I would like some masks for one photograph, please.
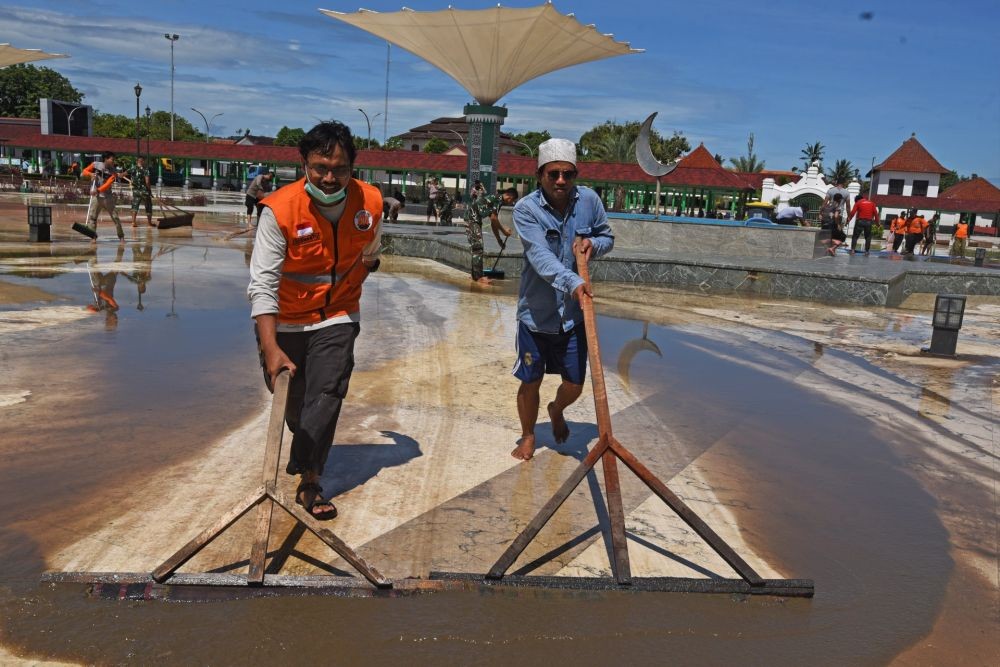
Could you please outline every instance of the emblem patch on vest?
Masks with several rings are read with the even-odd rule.
[[[374,223],[372,214],[368,211],[363,209],[356,213],[354,220],[354,225],[358,231],[365,232],[371,229]]]
[[[296,223],[294,230],[294,236],[292,240],[293,244],[297,245],[308,242],[318,237],[317,236],[312,222],[308,221]]]

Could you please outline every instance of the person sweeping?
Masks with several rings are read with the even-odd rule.
[[[115,153],[108,151],[102,153],[102,161],[96,161],[87,166],[80,175],[91,180],[90,198],[87,221],[85,226],[75,222],[72,228],[96,241],[97,237],[97,221],[102,210],[107,211],[115,225],[118,241],[124,241],[124,234],[122,226],[115,209],[115,196],[113,190],[113,186],[116,179],[115,162]]]

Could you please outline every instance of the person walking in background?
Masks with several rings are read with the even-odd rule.
[[[842,195],[839,193],[835,193],[825,201],[820,210],[821,224],[821,229],[829,231],[831,236],[830,245],[827,250],[831,255],[835,254],[837,248],[846,241],[846,234],[842,231],[843,215],[843,208]]]
[[[934,247],[936,240],[936,233],[940,220],[940,213],[936,213],[929,221],[924,233],[920,246],[920,255],[934,255]]]
[[[91,179],[91,198],[86,226],[74,225],[74,229],[96,240],[97,236],[96,227],[101,210],[106,210],[115,225],[117,236],[120,241],[124,241],[124,232],[119,218],[115,210],[115,198],[113,187],[116,177],[115,160],[117,155],[109,150],[102,154],[102,160],[93,162],[83,170],[82,176]]]
[[[454,207],[454,200],[445,187],[438,187],[433,202],[436,214],[438,225],[449,226],[452,224],[452,218]]]
[[[915,208],[910,210],[906,223],[906,228],[905,245],[903,254],[908,255],[912,255],[917,245],[920,241],[928,224],[925,218]]]
[[[468,207],[468,214],[467,237],[470,245],[472,257],[471,266],[471,274],[472,280],[485,285],[492,284],[493,280],[484,276],[483,265],[483,258],[484,250],[482,229],[483,219],[488,218],[491,224],[491,229],[498,243],[503,247],[506,243],[506,239],[512,235],[512,230],[502,225],[498,217],[500,208],[504,205],[512,205],[516,202],[518,195],[516,188],[509,188],[500,195],[484,195],[474,200]],[[505,237],[501,241],[501,234]]]
[[[269,171],[256,175],[246,190],[245,203],[246,207],[247,219],[246,224],[248,229],[252,226],[256,226],[259,222],[263,206],[261,200],[271,192],[273,185],[273,174]],[[253,214],[256,209],[256,220],[254,220]]]
[[[480,180],[476,179],[470,192],[470,201],[469,203],[470,207],[475,203],[477,199],[485,195],[486,195],[486,189]]]
[[[426,213],[426,221],[429,225],[432,215],[436,223],[438,221],[436,203],[438,190],[438,182],[436,178],[431,178],[428,184],[428,201]]]
[[[150,174],[143,156],[138,156],[135,165],[129,169],[128,176],[131,183],[132,193],[132,219],[131,223],[132,227],[137,227],[137,216],[140,205],[145,207],[148,226],[154,226],[152,219],[151,189]]]
[[[513,373],[521,382],[517,396],[517,407],[522,433],[517,446],[511,453],[514,458],[526,461],[531,459],[535,450],[535,429],[540,403],[540,386],[546,373],[559,373],[562,379],[554,400],[547,407],[555,443],[565,442],[570,435],[563,411],[580,397],[586,375],[587,347],[580,298],[593,294],[576,271],[576,251],[581,252],[587,260],[605,255],[613,249],[614,241],[604,208],[597,194],[587,187],[576,185],[576,145],[568,139],[552,138],[539,145],[537,177],[541,187],[519,201],[514,210],[514,223],[524,248],[524,257],[517,308],[518,328],[516,340],[517,358]]]
[[[906,225],[906,211],[900,211],[890,224],[891,246],[892,252],[897,252],[900,246],[905,241]]]
[[[963,258],[965,257],[967,242],[969,235],[969,225],[965,214],[961,214],[959,219],[954,228],[952,234],[953,239],[951,255]]]
[[[856,199],[847,218],[846,227],[856,217],[849,253],[853,255],[856,251],[858,237],[863,233],[865,241],[864,254],[869,256],[872,236],[872,225],[878,218],[878,210],[874,203],[867,199],[864,193],[860,193]]]

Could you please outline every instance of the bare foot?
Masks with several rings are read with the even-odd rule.
[[[534,435],[527,435],[529,436],[524,436],[518,441],[518,445],[511,453],[512,457],[525,461],[530,460],[533,456],[535,445],[535,439]]]
[[[551,422],[553,435],[556,443],[563,443],[568,439],[570,432],[569,428],[561,412],[554,412],[554,402],[549,402],[547,409]]]
[[[483,276],[476,281],[479,285],[485,286],[489,286],[493,285],[494,281],[487,277]]]

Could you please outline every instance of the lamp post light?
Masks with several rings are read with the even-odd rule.
[[[170,140],[174,141],[174,75],[175,71],[174,62],[174,44],[179,38],[178,34],[165,33],[164,37],[170,41],[171,55],[171,70],[170,68],[171,80],[170,109]]]
[[[363,114],[366,120],[367,128],[367,144],[366,148],[370,149],[371,139],[371,121],[376,119],[383,114],[380,112],[369,118],[368,114],[364,110],[360,108],[358,110]]]
[[[962,326],[967,298],[965,295],[949,294],[938,294],[936,297],[932,321],[932,337],[930,347],[920,350],[931,355],[955,357],[958,333]]]
[[[525,148],[529,150],[529,156],[532,157],[534,156],[532,148],[527,144],[516,140],[511,139],[509,140],[515,143],[516,143]]]
[[[454,130],[446,128],[443,128],[445,131],[450,132],[456,135],[460,140],[463,147],[466,146],[466,142],[464,136],[460,133]]]
[[[137,83],[134,88],[136,99],[136,115],[135,119],[136,147],[136,160],[141,154],[140,129],[140,101],[142,90],[141,84]]]
[[[66,112],[65,106],[60,105],[63,110],[67,115],[67,136],[72,135],[71,124],[71,120],[74,113],[78,110],[87,106],[85,105],[76,105],[70,112]]]
[[[225,114],[224,112],[216,113],[209,119],[201,112],[195,108],[191,106],[191,110],[199,114],[202,118],[205,124],[206,128],[206,142],[210,142],[210,127],[212,122],[218,117]]]

